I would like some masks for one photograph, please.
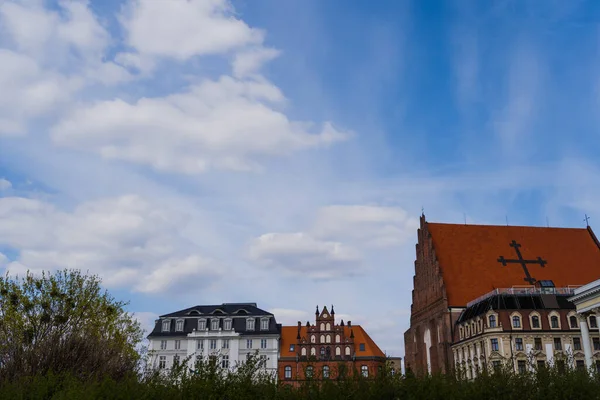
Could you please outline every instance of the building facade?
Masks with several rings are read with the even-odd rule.
[[[232,369],[252,356],[259,357],[262,368],[276,375],[281,325],[277,323],[274,315],[257,307],[256,303],[226,303],[219,305],[200,305],[161,316],[156,320],[154,329],[149,335],[149,349],[152,355],[151,362],[154,368],[169,369],[176,363],[182,363],[185,359],[191,369],[199,359],[206,360],[213,356],[223,368]]]
[[[577,287],[600,277],[600,244],[590,227],[584,229],[429,223],[423,214],[420,219],[413,284],[410,327],[405,333],[405,369],[418,374],[451,372],[455,365],[455,330],[464,311],[481,297],[498,288],[535,288],[538,280],[550,280],[559,288]]]
[[[455,368],[468,378],[473,378],[483,370],[503,366],[511,368],[520,373],[540,367],[556,365],[563,368],[586,368],[584,348],[588,345],[594,350],[591,356],[594,368],[600,367],[600,336],[595,315],[588,315],[584,321],[580,319],[573,303],[568,299],[576,292],[574,287],[556,288],[548,281],[544,287],[496,289],[468,305],[459,318],[454,330],[454,342],[452,349]],[[590,325],[596,333],[591,337],[587,334]]]
[[[385,364],[386,358],[384,354],[360,325],[353,325],[349,320],[345,325],[343,319],[338,325],[335,321],[335,309],[331,306],[331,313],[325,306],[320,312],[317,305],[314,325],[307,321],[304,325],[299,320],[297,326],[282,326],[278,373],[280,381],[297,384],[308,379],[335,379],[342,375],[348,376],[358,372],[365,377],[375,376]]]
[[[594,335],[594,331],[598,326],[597,322],[600,321],[600,279],[599,279],[578,288],[574,291],[573,296],[568,299],[575,305],[577,314],[580,322],[585,361],[587,369],[591,371],[594,367],[598,367],[598,350],[600,350],[597,345],[600,340]]]

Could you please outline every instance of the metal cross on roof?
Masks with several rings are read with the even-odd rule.
[[[510,263],[520,264],[526,276],[524,280],[532,285],[536,282],[536,279],[531,276],[527,268],[527,264],[538,264],[542,267],[545,267],[546,261],[539,257],[535,260],[527,260],[523,258],[519,248],[522,246],[514,240],[509,244],[509,245],[515,249],[517,255],[517,259],[505,259],[504,256],[500,256],[497,261],[501,263],[505,266]]]
[[[584,221],[586,222],[586,226],[589,227],[589,221],[590,217],[585,214],[585,216]]]

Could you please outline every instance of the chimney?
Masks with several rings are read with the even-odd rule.
[[[352,327],[350,319],[348,322],[347,320],[347,325],[350,329]]]

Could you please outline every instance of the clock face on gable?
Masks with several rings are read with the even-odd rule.
[[[328,313],[325,312],[324,315],[326,317],[328,317]]]

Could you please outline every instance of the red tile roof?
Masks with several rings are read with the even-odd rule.
[[[547,262],[543,268],[538,264],[528,264],[527,267],[532,277],[538,280],[552,280],[556,287],[566,287],[570,285],[582,285],[600,278],[600,246],[591,229],[553,228],[509,226],[469,225],[434,223],[427,223],[431,235],[436,256],[444,279],[449,306],[464,306],[470,301],[497,288],[506,288],[529,285],[524,279],[525,274],[520,264],[511,263],[504,266],[497,260],[502,256],[506,259],[517,259],[516,249],[509,244],[514,240],[521,245],[520,250],[524,259],[535,260],[540,257]]]
[[[360,325],[352,325],[351,329],[347,326],[344,327],[344,334],[346,337],[350,337],[350,331],[354,332],[354,351],[357,357],[385,357],[385,355],[377,345]],[[295,347],[294,351],[290,351],[290,344],[298,344],[297,336],[298,332],[298,326],[282,326],[281,339],[280,357],[295,357],[299,350],[297,346]],[[307,327],[302,325],[300,335],[308,340]],[[365,351],[360,351],[359,346],[362,342],[365,344]]]

